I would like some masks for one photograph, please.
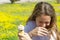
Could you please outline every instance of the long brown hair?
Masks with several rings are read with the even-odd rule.
[[[27,21],[27,22],[30,21],[35,21],[36,17],[39,16],[44,15],[42,14],[47,15],[49,15],[51,18],[50,26],[49,27],[52,32],[51,28],[52,29],[53,28],[57,33],[55,34],[58,34],[57,28],[55,27],[57,27],[56,24],[56,14],[54,9],[52,5],[46,2],[40,2],[38,3],[37,3],[31,15]]]
[[[56,24],[56,14],[54,9],[52,5],[48,3],[44,2],[40,2],[38,3],[37,3],[34,9],[32,14],[29,18],[28,21],[35,21],[35,18],[38,16],[40,16],[44,14],[47,15],[49,15],[51,18],[50,28],[54,25],[52,24]]]

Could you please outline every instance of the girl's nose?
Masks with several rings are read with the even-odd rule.
[[[46,27],[46,26],[45,22],[42,26],[45,27]]]

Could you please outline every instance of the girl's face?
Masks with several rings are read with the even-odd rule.
[[[48,27],[50,25],[51,17],[47,15],[40,15],[42,16],[37,16],[36,19],[36,23],[37,27]]]

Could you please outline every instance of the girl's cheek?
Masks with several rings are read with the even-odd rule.
[[[38,23],[40,24],[37,24],[38,27],[42,27],[42,24]]]
[[[41,25],[38,23],[36,23],[37,27],[39,27]]]
[[[51,24],[49,23],[46,25],[49,26]]]

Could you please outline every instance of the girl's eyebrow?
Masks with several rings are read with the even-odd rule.
[[[51,23],[49,22],[44,22],[47,23]]]
[[[46,21],[46,23],[49,23],[51,21]],[[41,20],[40,20],[39,22],[45,22]]]

